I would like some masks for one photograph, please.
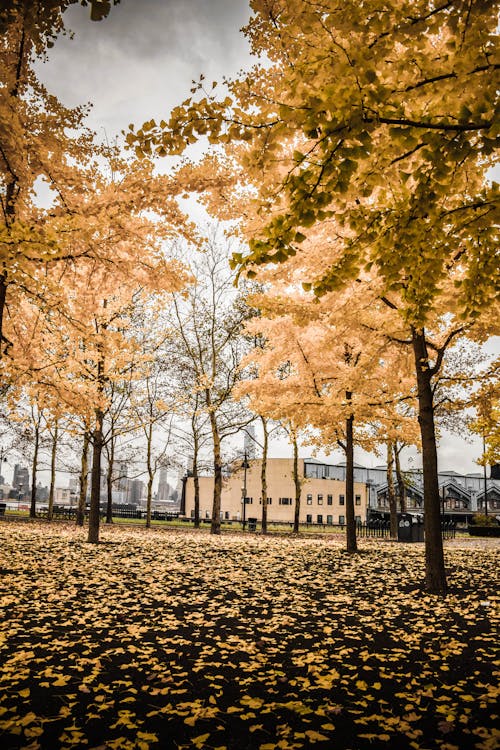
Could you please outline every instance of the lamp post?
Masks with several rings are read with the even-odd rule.
[[[249,464],[247,458],[247,452],[245,449],[244,455],[244,459],[242,465],[244,472],[244,476],[242,490],[242,501],[243,505],[242,514],[242,527],[244,532],[246,525],[246,511],[247,489],[247,469],[249,468]]]

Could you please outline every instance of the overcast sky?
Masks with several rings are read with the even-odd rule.
[[[131,123],[138,125],[150,118],[167,118],[171,108],[189,96],[192,82],[203,73],[210,86],[212,81],[236,74],[241,68],[249,68],[252,63],[247,42],[239,30],[248,20],[250,13],[248,2],[244,0],[121,0],[121,4],[113,8],[108,18],[98,23],[89,21],[89,9],[74,5],[65,15],[66,25],[74,31],[74,38],[61,37],[50,52],[49,61],[39,65],[39,74],[49,89],[68,107],[92,101],[93,106],[88,121],[89,125],[110,141]],[[440,470],[482,471],[474,462],[481,452],[481,442],[475,438],[470,444],[458,437],[446,435],[441,442],[439,457]],[[382,460],[358,451],[356,461],[374,466]],[[274,445],[273,455],[288,455],[287,445],[281,442]],[[334,453],[329,460],[342,460],[342,454]],[[420,466],[419,458],[415,455],[411,466]],[[301,453],[308,456],[309,449]]]

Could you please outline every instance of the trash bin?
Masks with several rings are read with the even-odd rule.
[[[407,513],[400,513],[398,516],[398,541],[405,542],[420,542],[424,541],[424,533],[423,518]]]
[[[255,532],[257,527],[257,518],[248,518],[248,530],[251,532]]]

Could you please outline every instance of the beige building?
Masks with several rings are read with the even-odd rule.
[[[299,471],[302,481],[300,512],[300,523],[326,524],[344,524],[346,515],[345,506],[345,481],[331,478],[305,477],[305,459],[299,459]],[[272,458],[267,461],[267,492],[268,522],[293,522],[295,509],[295,487],[293,479],[293,460],[284,458]],[[245,473],[242,467],[224,479],[221,500],[221,520],[242,520]],[[260,522],[262,515],[261,492],[261,459],[249,460],[249,467],[246,471],[246,519],[255,518]],[[213,477],[200,477],[200,519],[211,519],[213,496]],[[355,482],[354,486],[356,519],[362,522],[366,522],[369,492],[366,483]],[[185,505],[181,512],[188,518],[194,517],[194,482],[192,477],[187,477],[185,493]]]

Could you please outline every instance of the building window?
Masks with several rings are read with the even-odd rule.
[[[343,506],[344,504],[345,506],[345,497],[344,495],[340,495],[339,498],[339,505]]]
[[[355,495],[355,505],[361,505],[361,496],[359,495]]]
[[[267,505],[271,505],[272,503],[272,498],[268,497],[267,500]]]
[[[356,515],[355,518],[355,522],[356,524],[360,524],[362,523],[360,515]]]
[[[455,509],[461,509],[462,505],[460,500],[456,499],[455,502]]]
[[[307,494],[307,496],[306,501],[308,505],[312,505],[312,494]]]
[[[279,498],[279,504],[282,505],[292,505],[292,498],[284,497],[283,498]]]
[[[318,514],[317,517],[317,523],[319,524],[323,524],[323,516],[322,514]]]
[[[306,523],[312,523],[312,516],[311,514],[307,514],[306,517]]]
[[[328,494],[327,497],[327,505],[332,505],[333,503],[333,496],[330,494]]]
[[[317,500],[318,505],[322,505],[323,503],[323,495],[318,493]]]
[[[225,511],[224,516],[226,520],[228,520],[230,516],[229,517],[229,512],[227,511]]]
[[[344,525],[345,523],[345,516],[343,515],[339,515],[339,523],[340,525]]]
[[[328,525],[332,525],[333,523],[333,516],[331,515],[327,515],[327,523]]]
[[[253,497],[246,497],[245,500],[245,504],[253,504]]]

